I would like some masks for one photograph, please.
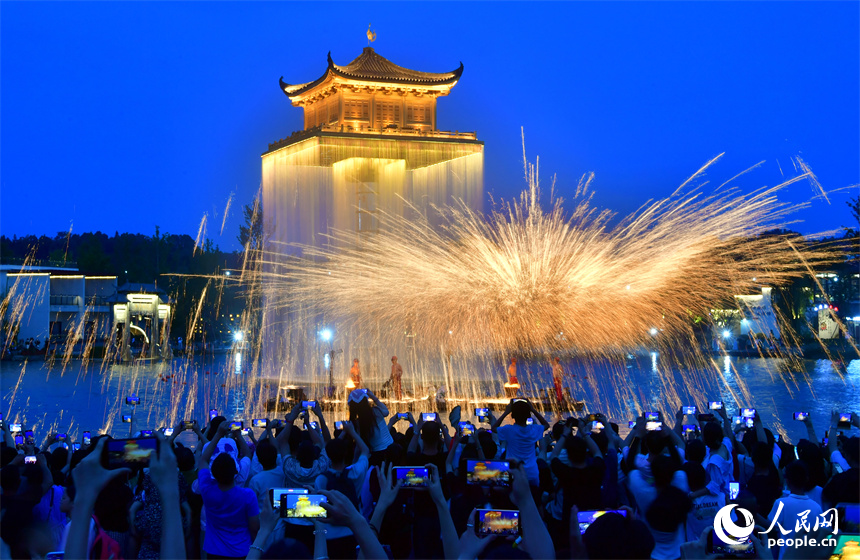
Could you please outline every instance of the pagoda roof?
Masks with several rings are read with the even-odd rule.
[[[292,85],[284,82],[282,76],[279,81],[281,89],[287,96],[291,98],[299,96],[313,89],[331,76],[336,76],[349,80],[417,87],[453,85],[458,81],[464,68],[462,62],[458,68],[450,72],[440,73],[423,72],[409,69],[397,65],[376,53],[372,47],[364,47],[362,54],[346,65],[338,65],[333,62],[330,51],[327,58],[328,65],[323,75],[315,81]]]

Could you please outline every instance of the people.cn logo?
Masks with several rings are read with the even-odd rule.
[[[720,509],[714,519],[714,530],[717,537],[724,542],[728,544],[742,544],[746,542],[754,530],[754,518],[752,513],[745,509],[739,507],[735,504],[730,504]],[[737,526],[732,520],[730,515],[732,510],[737,507],[737,516],[743,519],[745,526]]]

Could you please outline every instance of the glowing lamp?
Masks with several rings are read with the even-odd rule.
[[[320,333],[320,337],[325,341],[331,341],[333,338],[333,333],[331,329],[323,329]]]
[[[244,333],[242,331],[239,331],[235,332],[233,337],[235,341],[242,341],[244,337]]]
[[[729,338],[731,336],[731,332],[727,330],[724,330],[722,333],[722,337],[725,339]]]
[[[650,329],[650,333],[652,336],[656,336],[658,333],[658,329],[656,328],[652,328]]]

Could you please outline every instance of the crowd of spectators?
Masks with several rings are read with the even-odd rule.
[[[818,439],[809,416],[796,424],[804,437],[793,444],[787,433],[775,434],[756,416],[738,423],[723,409],[679,410],[673,421],[642,415],[620,434],[618,425],[602,414],[557,419],[553,425],[526,399],[513,399],[497,419],[492,412],[467,422],[459,406],[444,414],[393,413],[371,390],[357,389],[348,396],[349,417],[331,428],[318,404],[294,407],[283,419],[266,420],[264,428],[235,430],[231,419],[217,416],[204,426],[192,421],[181,421],[168,436],[163,429],[154,433],[156,445],[145,467],[111,469],[105,459],[109,435],[97,435],[81,446],[49,436],[41,446],[15,438],[7,422],[3,424],[0,479],[0,558],[306,558],[310,559],[509,558],[652,558],[656,559],[734,557],[773,559],[828,557],[834,548],[770,546],[768,537],[785,539],[808,529],[820,537],[834,530],[817,519],[842,515],[846,504],[860,503],[860,440],[850,432],[860,424],[855,413],[848,428],[835,412],[823,440]],[[729,503],[750,512],[757,527],[743,555],[730,556],[714,544],[714,517]],[[295,489],[324,497],[325,518],[288,517],[272,497],[275,489]],[[517,510],[516,535],[478,534],[482,510]],[[507,472],[496,485],[472,484],[469,464],[507,461]],[[417,488],[396,474],[399,466],[425,467],[428,473]],[[734,523],[743,524],[743,518],[733,513]]]

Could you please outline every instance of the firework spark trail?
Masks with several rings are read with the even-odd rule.
[[[224,229],[226,225],[226,222],[228,218],[230,209],[234,198],[234,194],[235,193],[231,192],[227,201],[223,217],[219,235],[223,235]]]
[[[381,215],[383,231],[356,244],[345,231],[332,234],[332,248],[303,247],[308,259],[270,259],[279,270],[264,274],[266,282],[276,290],[274,305],[311,308],[342,320],[360,336],[362,324],[393,325],[381,335],[389,339],[400,334],[410,315],[422,318],[416,326],[416,342],[426,348],[450,345],[449,330],[468,335],[455,337],[456,351],[468,354],[543,353],[550,351],[571,351],[607,356],[646,343],[649,329],[662,318],[670,335],[684,333],[690,312],[706,314],[713,302],[731,300],[734,294],[751,292],[762,284],[781,285],[805,272],[786,236],[759,236],[783,224],[792,207],[776,202],[775,193],[809,173],[744,197],[735,192],[706,196],[696,189],[653,203],[611,228],[609,213],[592,210],[582,199],[568,219],[558,202],[546,213],[538,205],[537,170],[529,169],[529,188],[518,201],[494,212],[487,220],[463,206],[440,210],[446,219],[442,232],[433,229],[427,220]],[[804,260],[818,264],[832,262],[833,255],[824,250],[802,249]],[[601,329],[593,329],[594,309],[601,309]],[[700,176],[719,156],[697,171]]]
[[[204,213],[203,217],[202,217],[195,242],[194,248],[192,254],[193,257],[198,250],[198,249],[202,251],[203,244],[206,238],[206,233],[207,221],[208,215]]]

